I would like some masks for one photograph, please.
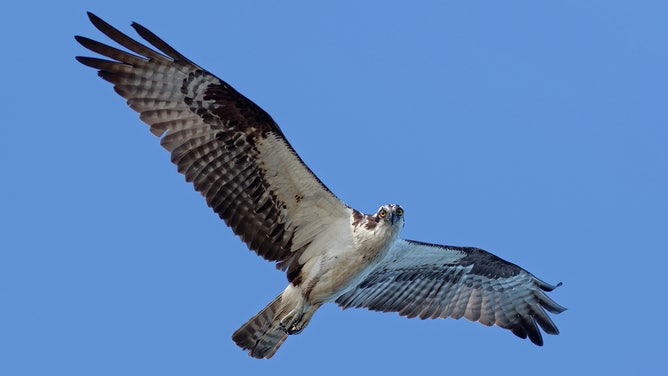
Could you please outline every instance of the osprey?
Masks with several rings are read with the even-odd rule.
[[[92,14],[87,13],[94,26],[130,53],[81,36],[74,37],[84,47],[109,59],[77,57],[78,61],[99,71],[99,76],[113,84],[115,91],[127,101],[171,155],[171,160],[217,214],[250,249],[287,273],[288,287],[232,335],[234,342],[255,358],[271,358],[289,335],[300,333],[323,303],[335,302],[343,308],[357,307],[386,312],[395,312],[410,318],[465,318],[490,326],[495,324],[540,346],[544,343],[539,327],[548,334],[558,334],[558,330],[546,311],[556,314],[566,310],[545,294],[557,287],[541,280],[519,267],[479,248],[439,245],[401,239],[399,234],[404,224],[404,210],[398,204],[382,205],[375,214],[364,214],[344,204],[317,178],[296,153],[270,115],[225,82],[189,60],[143,26],[133,23],[132,28],[156,49],[141,44]]]

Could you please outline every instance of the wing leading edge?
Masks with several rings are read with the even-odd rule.
[[[137,23],[131,24],[137,33],[160,52],[144,45],[126,35],[91,13],[87,13],[93,25],[108,37],[131,52],[115,48],[85,37],[75,36],[76,40],[86,48],[108,58],[77,57],[78,61],[99,71],[99,76],[113,84],[116,92],[125,99],[130,107],[139,113],[141,120],[149,125],[152,133],[161,138],[161,145],[171,153],[171,160],[185,177],[205,198],[207,203],[251,249],[266,259],[278,262],[281,269],[285,269],[318,235],[318,228],[350,216],[351,210],[330,192],[303,162],[285,138],[277,124],[267,113],[226,83],[186,58],[150,31]]]

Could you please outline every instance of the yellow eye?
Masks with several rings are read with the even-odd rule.
[[[396,211],[395,211],[398,216],[402,216],[404,213],[403,209],[401,208],[397,208]]]
[[[378,214],[380,218],[385,218],[387,215],[387,211],[384,209],[380,209],[382,210],[379,210]]]

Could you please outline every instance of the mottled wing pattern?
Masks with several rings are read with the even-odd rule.
[[[138,33],[161,53],[134,40],[89,12],[89,19],[101,32],[131,52],[127,52],[81,36],[75,37],[83,46],[111,60],[77,56],[78,61],[99,71],[99,76],[113,84],[116,92],[127,100],[128,105],[140,114],[141,120],[148,124],[152,133],[161,138],[161,145],[171,153],[171,160],[185,177],[206,199],[207,204],[217,213],[250,248],[266,259],[279,262],[279,267],[287,268],[290,262],[318,236],[319,229],[333,221],[350,217],[351,211],[328,190],[301,160],[286,140],[278,126],[268,114],[229,85],[187,59],[147,29],[135,23],[131,24]]]
[[[406,317],[435,318],[465,318],[487,325],[496,325],[508,329],[521,338],[529,337],[532,342],[540,346],[544,343],[538,325],[548,334],[558,334],[557,328],[546,312],[559,313],[566,310],[547,296],[544,291],[550,291],[557,287],[543,282],[525,270],[480,249],[436,245],[399,239],[394,244],[387,257],[356,288],[337,299],[337,303],[344,308],[355,307],[387,312],[396,312]]]

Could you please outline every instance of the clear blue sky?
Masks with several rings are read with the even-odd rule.
[[[0,17],[2,88],[0,229],[0,375],[260,375],[273,370],[279,374],[462,374],[658,374],[665,371],[665,315],[668,301],[664,280],[668,249],[668,9],[665,2],[570,1],[550,2],[445,2],[339,1],[328,5],[312,2],[238,1],[189,3],[184,1],[42,2],[12,2]],[[87,9],[134,36],[130,21],[142,23],[197,63],[222,77],[269,112],[310,167],[345,203],[369,213],[388,201],[403,204],[407,214],[403,237],[431,242],[481,247],[521,266],[548,282],[565,284],[550,295],[570,310],[553,317],[562,335],[546,337],[542,349],[501,330],[462,320],[423,321],[361,310],[341,311],[335,304],[324,307],[301,335],[291,337],[270,362],[251,359],[231,342],[231,333],[285,287],[285,276],[246,248],[181,177],[149,130],[94,71],[75,62],[74,55],[89,54],[72,39],[75,34],[103,39],[86,18]]]

